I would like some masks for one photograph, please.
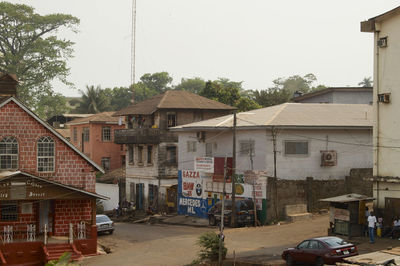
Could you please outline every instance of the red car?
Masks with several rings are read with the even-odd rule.
[[[319,237],[305,240],[298,245],[294,248],[290,248],[282,252],[282,259],[286,260],[286,264],[289,266],[297,262],[300,263],[320,265],[329,264],[334,264],[343,260],[343,258],[358,255],[357,247],[350,243],[345,242],[343,239],[336,237]]]

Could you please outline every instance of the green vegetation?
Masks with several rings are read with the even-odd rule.
[[[218,261],[219,255],[219,237],[217,233],[213,232],[206,232],[199,236],[199,238],[197,242],[197,245],[201,248],[198,254],[198,259],[194,260],[191,265],[196,265],[209,261]],[[222,243],[222,258],[223,260],[226,256],[227,252],[227,248],[225,246],[223,241]]]

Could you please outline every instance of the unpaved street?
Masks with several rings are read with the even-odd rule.
[[[196,256],[198,248],[195,244],[198,236],[204,232],[215,228],[197,228],[184,226],[162,225],[126,224],[117,224],[115,233],[111,236],[105,235],[99,237],[99,242],[112,247],[113,253],[85,259],[82,264],[87,265],[181,265],[190,263]],[[227,229],[225,232],[226,238],[225,242],[228,249],[228,256],[231,257],[235,249],[236,256],[245,257],[257,257],[264,258],[274,255],[279,255],[284,248],[294,245],[305,238],[326,235],[328,223],[328,215],[314,217],[312,220],[288,224],[268,226],[256,228],[247,228]]]

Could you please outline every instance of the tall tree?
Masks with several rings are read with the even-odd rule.
[[[373,86],[373,82],[371,77],[364,77],[362,81],[358,83],[359,86],[366,87],[371,87]]]
[[[174,89],[179,90],[183,90],[198,94],[202,91],[205,86],[205,82],[206,83],[202,78],[196,77],[194,78],[183,78],[181,79],[181,83],[174,87]]]
[[[173,79],[169,76],[168,72],[157,72],[152,74],[148,73],[144,74],[140,79],[144,86],[159,93],[161,93],[165,91],[166,90],[170,89],[170,87],[168,87],[171,83]]]
[[[59,93],[49,92],[49,94],[44,95],[40,95],[38,100],[40,104],[36,109],[36,113],[42,118],[47,120],[49,118],[55,115],[63,114],[69,112],[70,108],[68,108],[66,102],[67,102],[66,97],[65,97]]]
[[[82,97],[80,105],[76,111],[80,113],[98,113],[106,111],[111,111],[111,95],[110,90],[102,90],[100,86],[95,87],[93,86],[86,86],[86,91],[80,91]]]
[[[21,4],[14,4],[6,2],[0,2],[0,72],[14,73],[18,76],[19,82],[18,94],[20,99],[30,107],[36,110],[42,105],[41,100],[46,101],[50,95],[54,95],[50,83],[52,80],[57,79],[68,85],[73,85],[66,80],[69,73],[69,69],[66,63],[68,59],[72,57],[72,48],[73,42],[64,39],[58,38],[56,34],[59,29],[64,28],[76,32],[76,27],[79,23],[79,19],[70,15],[60,14],[41,15],[35,12],[33,8],[29,6]]]

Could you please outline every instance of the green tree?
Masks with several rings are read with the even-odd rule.
[[[130,88],[122,87],[114,87],[111,92],[112,96],[111,101],[111,106],[112,110],[119,110],[128,106],[131,105],[132,94],[132,90]]]
[[[290,101],[293,97],[294,92],[298,91],[304,93],[308,93],[325,88],[325,86],[321,85],[313,86],[317,79],[314,74],[308,74],[302,77],[298,75],[291,76],[287,78],[278,78],[273,81],[274,86],[265,90],[257,91],[253,91],[253,99],[260,105],[264,107],[285,103]]]
[[[153,91],[156,91],[157,93],[161,93],[171,88],[169,87],[168,87],[171,83],[173,79],[169,76],[168,72],[157,72],[152,74],[148,73],[145,74],[140,78],[141,84],[142,82],[144,86]]]
[[[77,109],[77,113],[98,113],[111,110],[111,96],[112,94],[110,89],[106,90],[102,90],[100,86],[95,87],[93,86],[86,86],[86,91],[80,91],[82,97],[80,105]]]
[[[371,77],[364,77],[362,81],[358,83],[359,86],[366,87],[371,87],[373,86],[373,82]]]
[[[59,93],[55,93],[51,91],[50,90],[49,94],[41,95],[39,96],[38,101],[40,104],[35,110],[38,115],[42,118],[46,120],[55,115],[63,114],[69,112],[70,108],[68,108],[66,103],[67,103],[66,97],[65,97]]]
[[[181,79],[181,83],[174,87],[174,89],[179,90],[183,90],[198,94],[202,91],[205,86],[206,82],[201,78],[197,77],[193,78],[187,78],[189,79],[183,78]]]
[[[14,4],[6,2],[0,2],[0,72],[12,73],[16,74],[19,80],[18,94],[20,99],[31,108],[38,110],[43,104],[41,100],[47,102],[49,97],[54,94],[51,87],[50,82],[56,78],[65,84],[72,85],[67,79],[69,73],[69,69],[66,63],[68,59],[72,57],[72,48],[73,42],[63,39],[58,38],[56,34],[59,29],[64,28],[76,32],[76,27],[79,23],[79,19],[70,15],[60,14],[41,15],[35,12],[33,8],[29,6],[21,4]],[[62,101],[53,103],[60,105]]]

